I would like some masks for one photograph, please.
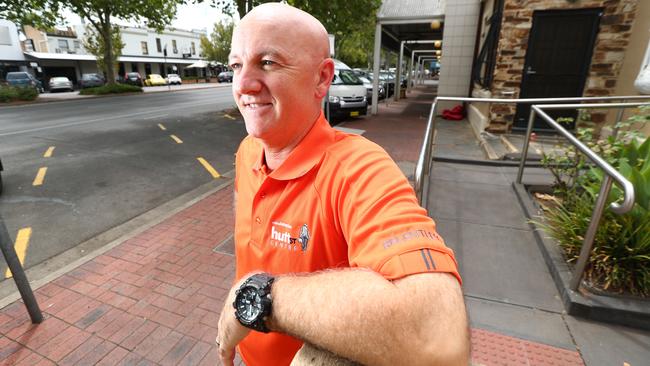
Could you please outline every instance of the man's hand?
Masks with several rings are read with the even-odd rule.
[[[235,310],[233,306],[236,291],[249,276],[245,276],[232,287],[228,295],[220,316],[216,341],[219,356],[222,365],[229,366],[234,366],[235,348],[249,333],[251,329],[242,326],[235,316]]]

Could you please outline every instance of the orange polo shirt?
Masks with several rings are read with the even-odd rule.
[[[332,268],[363,267],[372,269],[391,281],[412,274],[427,272],[448,272],[460,279],[452,250],[445,246],[442,238],[437,234],[435,223],[418,204],[414,191],[398,167],[382,148],[360,136],[344,133],[331,128],[322,113],[313,127],[280,167],[270,173],[264,163],[263,147],[257,139],[249,136],[242,141],[236,156],[236,173],[235,186],[237,197],[235,239],[236,250],[237,280],[254,269],[277,275],[288,273],[311,272]],[[299,340],[280,333],[263,333],[252,331],[239,345],[240,352],[247,366],[270,365],[289,365],[293,357],[302,344]]]

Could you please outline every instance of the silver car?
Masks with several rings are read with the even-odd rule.
[[[172,84],[170,85],[176,84],[180,85],[182,84],[182,80],[179,75],[175,74],[168,74],[166,78],[167,85],[168,84]]]
[[[73,85],[71,81],[66,77],[52,77],[49,81],[49,88],[51,92],[59,90],[72,91],[73,91]]]

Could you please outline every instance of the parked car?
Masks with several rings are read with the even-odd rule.
[[[369,105],[370,104],[372,100],[373,84],[371,80],[367,78],[362,76],[358,76],[358,78],[362,81],[364,86],[367,90],[367,94],[366,97]],[[379,83],[378,88],[378,99],[382,99],[385,98],[385,92],[383,84]]]
[[[130,72],[125,74],[124,81],[127,85],[128,84],[139,86],[144,86],[144,84],[143,80],[141,76],[138,72]]]
[[[335,66],[335,73],[334,78],[329,90],[329,101],[330,123],[337,119],[344,117],[354,117],[367,114],[367,90],[363,83],[346,64],[338,60],[334,60]],[[323,108],[327,108],[326,104]]]
[[[69,91],[73,91],[73,85],[71,81],[66,77],[52,77],[49,81],[49,88],[50,92],[58,91],[60,90]]]
[[[39,93],[43,93],[44,89],[42,83],[31,74],[27,72],[8,72],[6,78],[6,80],[9,86],[24,87],[32,87],[36,89]]]
[[[80,86],[83,90],[83,88],[96,87],[102,86],[106,83],[102,75],[95,73],[89,73],[87,74],[83,74],[81,79],[80,82]]]
[[[166,78],[167,85],[168,84],[173,85],[175,84],[180,85],[182,84],[182,80],[179,75],[175,74],[168,74]]]
[[[163,86],[167,84],[166,80],[160,75],[158,74],[149,74],[146,79],[145,78],[144,84],[148,86],[159,86],[163,85]]]
[[[219,73],[217,77],[219,82],[232,82],[233,78],[233,72],[231,71],[226,71]]]

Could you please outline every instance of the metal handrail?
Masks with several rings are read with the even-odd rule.
[[[433,102],[427,125],[422,147],[415,170],[414,185],[415,192],[421,206],[428,210],[428,190],[423,189],[426,182],[428,184],[428,176],[430,169],[433,140],[435,133],[435,120],[438,101],[471,102],[481,102],[506,104],[539,103],[559,103],[593,101],[608,101],[619,100],[623,101],[632,100],[650,100],[650,96],[615,96],[593,97],[542,98],[501,99],[497,98],[480,98],[458,97],[436,97]],[[530,133],[532,132],[532,126],[529,122],[525,141],[529,140]],[[617,115],[617,123],[622,117],[622,108]]]
[[[573,277],[570,283],[570,288],[576,292],[579,287],[593,246],[596,233],[612,186],[613,180],[624,190],[624,201],[620,204],[612,202],[609,209],[618,214],[622,214],[631,210],[634,204],[635,196],[633,184],[625,178],[609,164],[570,133],[544,111],[546,109],[561,109],[584,108],[596,109],[607,108],[628,108],[646,105],[650,106],[650,103],[602,103],[598,104],[572,104],[538,105],[531,106],[531,112],[528,123],[527,132],[516,182],[521,184],[529,143],[529,137],[537,114],[562,135],[595,164],[605,172],[605,176],[602,182],[590,222],[584,237],[579,257],[574,269]]]
[[[644,105],[650,105],[650,103],[604,103],[599,104],[561,104],[535,105],[531,106],[531,112],[526,137],[530,136],[528,129],[532,130],[532,126],[535,116],[538,115],[542,118],[552,127],[571,142],[578,149],[616,181],[623,189],[625,193],[623,204],[611,203],[610,209],[617,214],[622,214],[629,211],[632,207],[634,203],[634,189],[632,184],[610,165],[592,150],[582,143],[572,134],[550,117],[542,110],[551,109],[566,109],[583,108],[587,109],[616,108],[627,108],[636,107]],[[521,184],[530,141],[530,138],[525,138],[517,176],[517,183]]]
[[[568,140],[606,173],[601,185],[590,223],[584,238],[581,250],[570,285],[571,289],[575,291],[579,288],[589,257],[593,244],[598,226],[603,213],[609,192],[614,181],[624,190],[624,201],[619,204],[615,202],[610,204],[610,209],[618,215],[627,212],[634,206],[634,188],[632,184],[610,165],[544,112],[545,109],[612,108],[620,108],[616,118],[618,123],[622,117],[623,109],[645,105],[650,105],[650,103],[595,103],[590,104],[532,104],[516,181],[521,185],[532,129],[537,114]],[[435,132],[436,107],[438,101],[479,102],[501,103],[505,104],[595,101],[628,100],[650,100],[650,96],[616,96],[611,97],[553,98],[507,99],[450,97],[436,97],[432,105],[422,147],[416,167],[414,187],[420,204],[428,211],[428,188],[432,149]]]

